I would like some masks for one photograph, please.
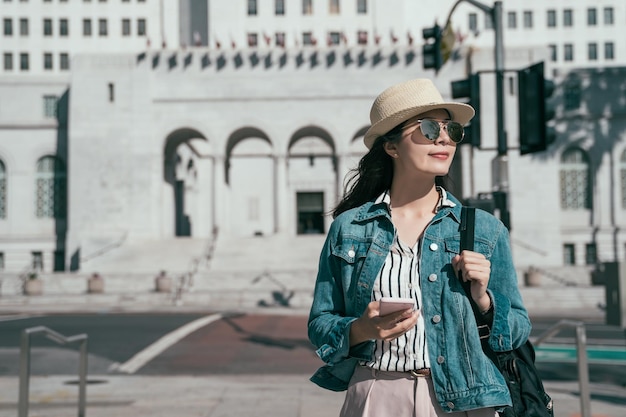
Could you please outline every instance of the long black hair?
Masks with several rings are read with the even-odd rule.
[[[363,156],[359,162],[358,166],[349,172],[344,191],[344,195],[332,212],[333,219],[343,212],[361,205],[376,198],[384,192],[391,188],[393,177],[393,161],[390,155],[386,151],[384,146],[386,142],[395,143],[400,141],[406,121],[395,127],[384,135],[377,138],[368,153]],[[436,177],[436,184],[445,188],[448,176],[443,177]]]

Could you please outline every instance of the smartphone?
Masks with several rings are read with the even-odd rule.
[[[387,297],[383,297],[380,299],[379,314],[380,316],[384,316],[392,313],[404,310],[411,309],[409,308],[415,309],[416,305],[415,300],[411,298]]]

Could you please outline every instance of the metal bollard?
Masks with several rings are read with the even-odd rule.
[[[31,346],[30,339],[32,335],[40,333],[45,333],[48,338],[62,345],[64,345],[76,342],[80,342],[79,372],[79,390],[78,417],[85,417],[86,404],[87,360],[87,335],[83,334],[67,337],[44,326],[39,326],[23,330],[21,335],[20,350],[19,394],[18,409],[18,417],[28,417],[29,397],[30,363],[30,354]]]

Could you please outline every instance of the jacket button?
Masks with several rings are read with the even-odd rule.
[[[455,404],[452,402],[447,402],[446,405],[447,405],[450,410],[451,408],[451,410],[455,408]]]
[[[441,316],[439,315],[434,315],[432,319],[433,323],[437,324],[438,323],[441,321]]]
[[[438,245],[435,243],[431,243],[429,246],[430,250],[433,251],[437,251],[438,249]]]
[[[445,358],[442,356],[438,356],[437,361],[438,364],[443,364],[445,362]]]
[[[353,250],[349,250],[348,252],[348,256],[350,257],[354,257],[355,255],[355,251]]]
[[[437,275],[435,274],[431,274],[428,276],[428,280],[431,282],[435,282],[437,279]]]

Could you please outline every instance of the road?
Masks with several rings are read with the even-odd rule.
[[[310,374],[321,364],[306,336],[306,317],[291,315],[257,315],[235,314],[220,316],[209,314],[117,314],[110,313],[37,316],[0,316],[0,376],[19,375],[19,336],[23,329],[38,326],[46,326],[66,336],[88,333],[89,375],[99,375],[121,373],[143,375],[171,375]],[[626,337],[623,329],[596,323],[586,323],[590,377],[590,381],[625,386],[626,380]],[[577,370],[575,360],[575,330],[568,327],[537,349],[538,367],[544,379],[577,381]],[[77,348],[70,346],[60,346],[39,334],[32,339],[31,370],[32,375],[69,375],[77,372]],[[554,320],[534,320],[534,338],[554,324]]]

